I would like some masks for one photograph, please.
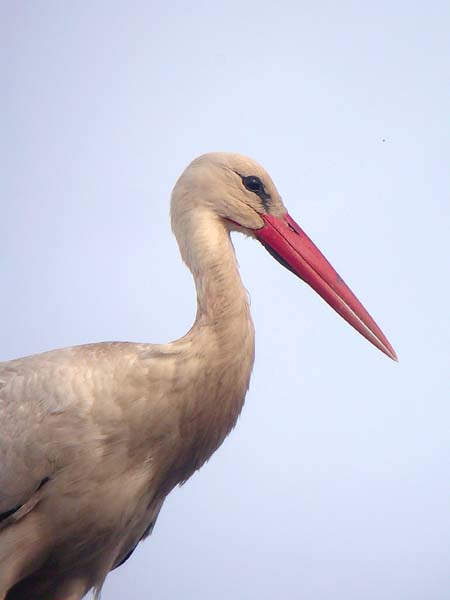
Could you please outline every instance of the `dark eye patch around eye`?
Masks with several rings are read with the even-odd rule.
[[[270,195],[265,191],[264,185],[259,177],[255,176],[241,176],[244,187],[248,190],[256,194],[261,200],[264,207],[266,211],[270,211],[269,210]]]

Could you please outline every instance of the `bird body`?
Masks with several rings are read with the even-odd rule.
[[[234,426],[242,408],[254,360],[254,331],[247,294],[241,281],[230,236],[233,229],[258,238],[280,259],[274,248],[272,224],[286,218],[286,211],[269,176],[252,160],[233,154],[210,154],[195,160],[180,178],[172,194],[172,225],[183,259],[193,274],[197,292],[197,318],[191,330],[181,339],[164,345],[118,342],[90,344],[53,351],[0,364],[0,600],[78,600],[92,588],[99,590],[108,572],[126,560],[138,542],[150,533],[166,495],[178,484],[187,480],[217,449]],[[385,353],[393,352],[386,339],[376,338]],[[252,178],[264,183],[256,194]],[[301,267],[286,265],[298,274]]]

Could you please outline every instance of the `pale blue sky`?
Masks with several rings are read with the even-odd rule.
[[[106,582],[102,599],[270,600],[277,597],[306,600],[441,600],[448,599],[450,572],[449,449],[449,225],[449,99],[450,9],[447,2],[190,2],[2,2],[0,24],[2,81],[0,267],[1,360],[63,346],[101,340],[168,341],[184,334],[195,315],[194,287],[181,261],[168,224],[169,192],[182,169],[199,153],[220,150],[243,152],[259,160],[272,175],[292,215],[320,247],[380,324],[399,354],[400,364],[395,365],[358,335],[303,284],[280,266],[256,243],[235,237],[244,282],[250,293],[257,336],[257,357],[250,390],[239,425],[209,463],[168,499],[152,536]]]

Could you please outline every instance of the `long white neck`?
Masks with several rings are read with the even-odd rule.
[[[184,219],[182,236],[175,230],[182,257],[193,274],[197,293],[197,316],[192,331],[194,335],[206,329],[212,334],[233,345],[240,345],[243,339],[250,335],[253,346],[254,336],[249,307],[248,295],[241,280],[235,255],[229,232],[221,219],[209,211],[192,214],[191,219]]]
[[[254,327],[251,319],[247,292],[242,284],[229,232],[223,221],[213,213],[192,211],[192,215],[184,214],[181,224],[175,220],[173,227],[183,259],[192,272],[196,284],[198,305],[196,321],[186,336],[177,342],[183,368],[182,402],[189,417],[185,425],[187,429],[183,438],[194,442],[183,451],[183,456],[191,456],[190,464],[180,468],[191,472],[202,465],[220,444],[233,427],[241,410],[248,387],[254,360]]]

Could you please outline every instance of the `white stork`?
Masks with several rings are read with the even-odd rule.
[[[172,195],[171,212],[172,226],[183,259],[195,279],[198,306],[196,320],[189,332],[177,341],[161,345],[121,342],[92,344],[62,349],[0,363],[0,600],[79,600],[93,587],[97,595],[108,572],[126,560],[140,540],[149,535],[167,494],[178,484],[187,480],[216,450],[233,427],[242,408],[254,360],[254,332],[247,295],[241,281],[229,232],[239,231],[259,240],[280,263],[306,282],[350,324],[389,357],[396,359],[395,352],[377,325],[327,261],[287,212],[269,175],[253,160],[236,154],[212,153],[195,159],[179,178]]]

